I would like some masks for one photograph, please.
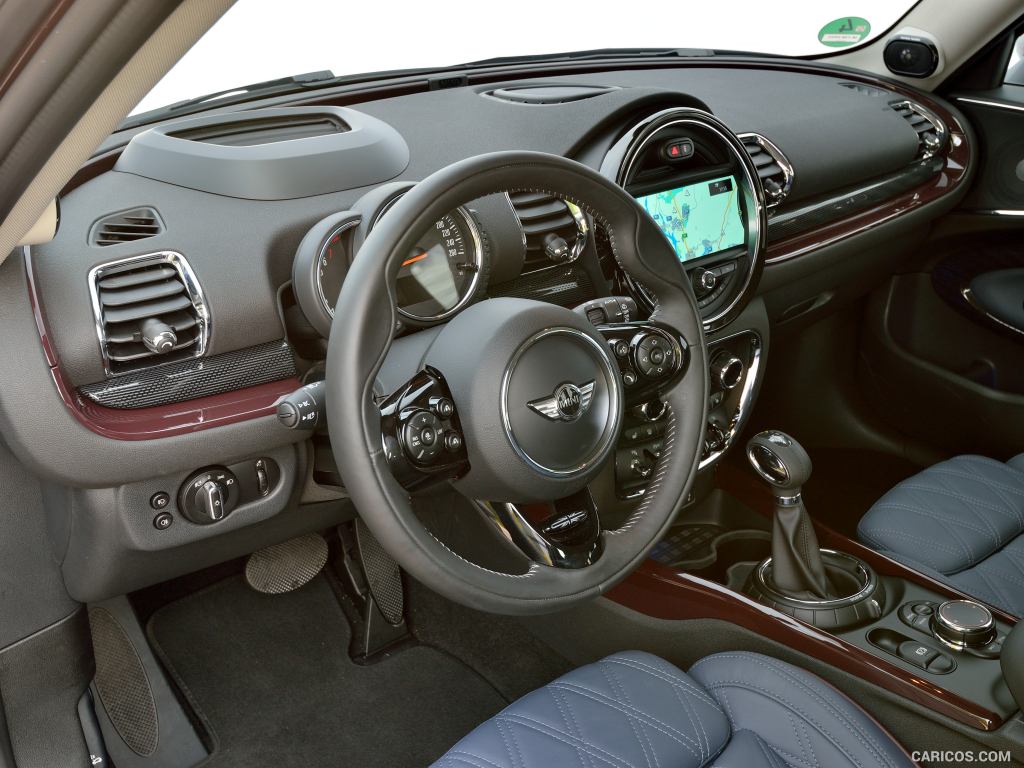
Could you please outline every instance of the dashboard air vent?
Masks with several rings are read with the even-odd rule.
[[[225,146],[248,147],[294,140],[320,137],[351,131],[350,125],[332,114],[313,114],[299,113],[257,118],[249,118],[232,122],[223,122],[183,129],[168,133],[172,137],[191,141]]]
[[[573,85],[569,86],[551,85],[547,86],[525,86],[500,88],[484,94],[499,100],[521,104],[544,105],[564,104],[596,97],[609,93],[618,89],[614,87],[586,86]]]
[[[890,107],[898,114],[905,119],[918,135],[919,148],[918,153],[918,158],[928,158],[940,151],[945,146],[947,133],[945,125],[938,117],[928,110],[915,102],[905,100],[890,103]]]
[[[174,252],[160,252],[104,264],[93,269],[89,275],[97,331],[107,374],[118,374],[162,363],[200,356],[205,352],[209,331],[209,315],[204,297],[192,271],[184,257]]]
[[[891,96],[892,92],[863,83],[855,82],[843,82],[838,85],[860,94],[873,97],[886,96]]]
[[[574,261],[581,255],[586,242],[588,227],[586,218],[580,210],[566,201],[545,193],[524,191],[509,192],[510,202],[521,224],[526,251],[522,272],[525,273]]]
[[[160,234],[163,230],[163,224],[156,210],[149,207],[142,207],[111,214],[97,221],[90,230],[88,242],[92,245],[101,247],[144,239]]]
[[[746,133],[739,136],[756,169],[765,193],[766,201],[769,208],[774,208],[789,194],[793,181],[794,173],[793,168],[781,151],[768,139],[758,134]]]

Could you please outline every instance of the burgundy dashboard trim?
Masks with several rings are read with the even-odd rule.
[[[302,384],[296,377],[175,404],[124,410],[103,407],[79,395],[65,377],[60,367],[58,355],[52,341],[37,290],[30,249],[26,247],[23,251],[30,301],[44,354],[55,386],[65,406],[76,420],[90,430],[105,437],[120,440],[146,440],[185,434],[275,414],[275,402],[282,396],[291,393]]]
[[[983,731],[994,731],[1004,723],[999,715],[938,686],[923,676],[918,676],[837,637],[755,601],[722,585],[685,573],[679,573],[652,560],[648,560],[623,582],[608,593],[610,599],[646,615],[667,620],[716,619],[735,624],[808,655],[965,724]],[[880,574],[901,578],[952,599],[966,596],[951,588],[857,543],[817,523],[816,529],[822,545],[856,555],[866,561]],[[725,463],[717,468],[718,485],[745,504],[767,516],[771,514],[771,501],[763,487],[749,475]],[[992,611],[999,620],[1013,625],[1017,619],[997,610]]]

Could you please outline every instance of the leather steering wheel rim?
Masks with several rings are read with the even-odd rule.
[[[417,580],[452,600],[477,609],[506,614],[534,614],[559,610],[607,591],[636,568],[669,527],[696,475],[707,414],[707,366],[702,324],[692,288],[670,244],[639,205],[623,189],[586,166],[556,155],[510,150],[465,159],[436,172],[406,193],[373,228],[351,265],[338,300],[328,346],[326,373],[326,406],[333,452],[346,488],[364,522],[386,550]],[[511,190],[538,191],[562,197],[576,204],[604,226],[619,264],[658,298],[653,319],[673,327],[689,344],[690,360],[685,374],[663,397],[668,409],[664,446],[642,503],[620,528],[603,532],[603,553],[595,563],[579,569],[565,569],[533,563],[525,574],[499,573],[463,559],[430,533],[415,516],[407,491],[392,476],[382,443],[379,411],[374,402],[374,382],[389,350],[397,319],[395,285],[401,263],[422,232],[455,207],[477,198]]]

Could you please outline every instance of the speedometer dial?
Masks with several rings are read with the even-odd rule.
[[[408,318],[421,321],[439,320],[451,315],[471,300],[476,290],[481,270],[481,240],[478,228],[469,213],[461,208],[445,216],[421,237],[402,263],[397,280],[396,288],[399,311]]]

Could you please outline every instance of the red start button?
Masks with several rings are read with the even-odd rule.
[[[673,160],[679,160],[691,158],[695,150],[692,140],[688,139],[673,139],[666,142],[663,146],[662,152],[666,159]]]

